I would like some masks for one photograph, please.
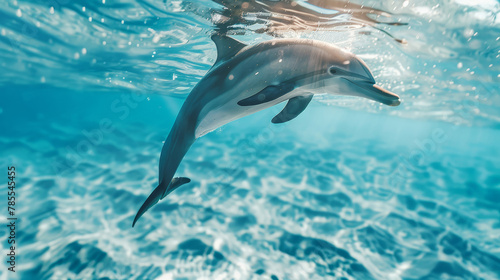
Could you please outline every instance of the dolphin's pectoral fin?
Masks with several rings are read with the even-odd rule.
[[[295,83],[291,82],[285,82],[287,83],[282,83],[278,85],[272,85],[268,86],[256,94],[249,97],[238,102],[238,105],[243,106],[249,106],[256,105],[268,102],[276,99],[294,90],[295,88]]]
[[[305,110],[308,105],[313,98],[313,94],[305,96],[299,96],[291,98],[281,112],[272,119],[272,123],[278,124],[279,123],[283,123],[292,120]]]
[[[189,178],[181,177],[177,177],[172,179],[171,183],[167,185],[160,183],[150,195],[143,204],[136,215],[133,222],[132,227],[134,227],[138,219],[149,209],[153,206],[158,203],[158,201],[162,199],[180,186],[191,181]]]

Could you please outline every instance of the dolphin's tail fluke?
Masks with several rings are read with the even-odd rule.
[[[150,195],[143,204],[136,215],[133,222],[132,227],[134,227],[138,219],[149,209],[153,206],[158,203],[158,201],[162,199],[176,189],[182,185],[190,182],[191,180],[185,177],[177,177],[172,179],[169,185],[160,183]]]

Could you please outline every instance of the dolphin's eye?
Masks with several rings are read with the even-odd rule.
[[[336,68],[335,67],[331,67],[328,69],[328,73],[331,75],[335,75],[337,72]]]

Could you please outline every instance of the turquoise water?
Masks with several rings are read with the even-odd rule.
[[[318,1],[298,2],[298,6],[328,15],[329,20],[305,22],[316,28],[277,28],[280,11],[273,10],[274,18],[262,11],[244,12],[245,22],[212,1],[5,1],[0,11],[0,167],[16,166],[16,273],[9,271],[6,257],[9,233],[6,226],[0,227],[3,260],[0,264],[1,279],[500,279],[500,92],[500,39],[499,2],[490,0],[471,4],[467,1],[368,1],[356,3],[394,14],[390,17],[380,16],[377,21],[401,23],[390,25],[371,21],[354,12],[342,13],[314,6]],[[214,30],[229,30],[232,36],[252,45],[276,37],[311,38],[334,43],[359,55],[370,67],[378,83],[401,96],[401,106],[389,107],[353,97],[317,96],[298,118],[279,126],[270,121],[281,109],[281,105],[240,119],[198,139],[180,165],[177,174],[193,181],[175,191],[144,215],[134,229],[130,227],[137,210],[157,184],[159,156],[162,145],[186,96],[216,60],[216,50],[209,37]],[[7,195],[0,210],[2,224],[7,224]],[[7,171],[1,184],[7,193]],[[274,1],[264,1],[271,10]]]

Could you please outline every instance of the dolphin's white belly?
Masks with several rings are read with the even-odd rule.
[[[198,138],[228,123],[248,115],[249,115],[266,108],[263,106],[251,106],[254,108],[247,108],[243,109],[236,103],[240,100],[231,100],[230,103],[232,104],[227,103],[222,107],[209,111],[206,115],[199,120],[198,125],[195,131],[195,137]]]
[[[296,96],[303,94],[303,90],[297,89],[277,99],[257,105],[251,106],[242,106],[237,104],[237,102],[247,97],[239,94],[234,94],[235,97],[228,101],[220,102],[223,100],[218,100],[219,98],[224,99],[222,96],[211,101],[203,110],[205,114],[201,114],[195,132],[195,137],[198,138],[230,122],[252,114],[273,106]],[[232,93],[228,93],[229,96]]]

